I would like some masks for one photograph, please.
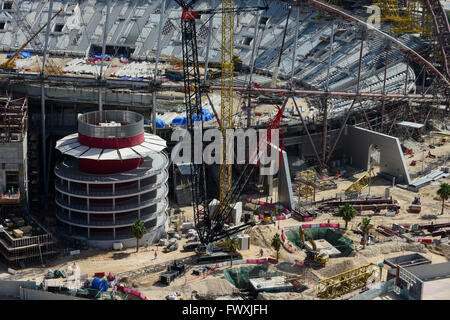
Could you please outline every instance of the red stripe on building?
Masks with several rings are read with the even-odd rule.
[[[104,149],[117,149],[135,146],[140,144],[145,141],[144,132],[137,135],[129,137],[115,138],[100,138],[87,136],[80,133],[78,133],[78,139],[81,144],[91,147],[99,148]]]

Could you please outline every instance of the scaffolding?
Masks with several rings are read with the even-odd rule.
[[[26,98],[22,98],[14,99],[10,96],[5,97],[0,97],[0,143],[21,142],[24,140],[26,128],[27,108],[28,107]]]
[[[372,4],[380,7],[381,13],[381,22],[390,22],[394,24],[389,31],[396,35],[407,33],[418,33],[430,40],[433,35],[433,23],[430,12],[426,8],[425,1],[421,0],[374,0]]]
[[[46,232],[42,226],[38,226],[44,231],[44,234],[34,236],[19,238],[14,238],[5,230],[0,232],[0,251],[2,259],[9,265],[21,266],[25,263],[39,261],[43,264],[43,259],[56,255],[58,253],[55,239],[53,238],[52,234]]]

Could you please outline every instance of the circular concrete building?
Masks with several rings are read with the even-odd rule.
[[[168,175],[167,169],[169,162],[168,156],[163,151],[167,143],[158,136],[144,132],[142,115],[128,111],[97,111],[80,115],[78,119],[78,133],[67,136],[57,142],[56,149],[62,153],[71,157],[55,166],[56,181],[55,185],[57,210],[58,232],[61,237],[86,241],[88,245],[103,248],[111,248],[113,243],[121,242],[124,247],[136,246],[136,240],[131,232],[131,226],[136,219],[143,220],[147,229],[147,234],[140,240],[153,242],[158,240],[166,232],[168,225],[167,211]]]

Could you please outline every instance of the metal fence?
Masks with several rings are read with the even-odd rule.
[[[441,167],[445,167],[449,163],[450,155],[450,154],[448,154],[442,158],[438,159],[436,159],[433,163],[429,164],[419,171],[410,173],[409,175],[410,175],[411,180],[414,180],[422,176],[429,175],[432,171],[436,170]],[[417,166],[421,166],[421,162],[418,162]]]

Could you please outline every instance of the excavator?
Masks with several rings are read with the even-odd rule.
[[[305,260],[304,261],[305,264],[309,264],[313,266],[322,267],[324,267],[329,260],[329,256],[326,252],[322,250],[318,250],[315,241],[305,232],[301,226],[299,228],[299,232],[301,239],[301,243],[306,249],[306,253],[307,255]],[[305,245],[305,238],[311,244],[312,250]]]
[[[7,70],[11,71],[16,69],[15,62],[19,55],[36,36],[46,27],[48,23],[45,23],[42,27],[33,34],[31,38],[28,39],[9,59],[4,62],[0,64],[0,69],[5,71]],[[61,9],[54,14],[51,18],[51,21],[58,15],[63,11],[62,7]],[[57,70],[53,67],[51,72],[55,73],[59,73],[61,70]]]

